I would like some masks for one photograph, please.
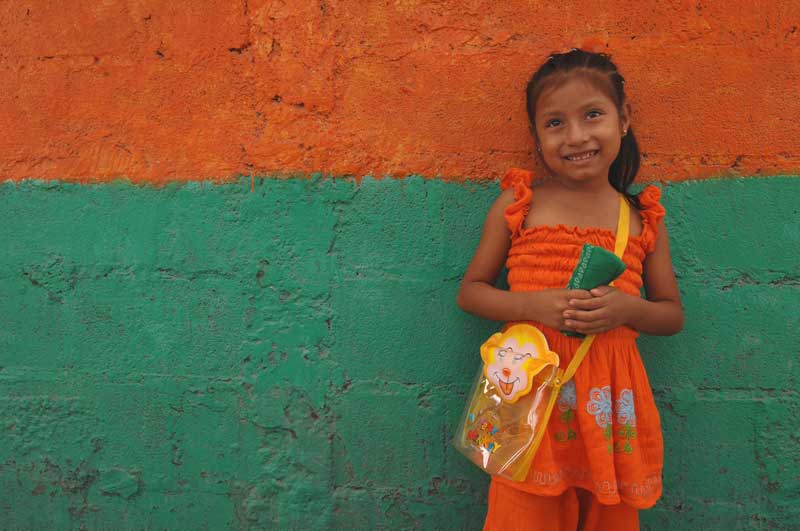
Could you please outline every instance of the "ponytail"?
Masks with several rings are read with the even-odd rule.
[[[638,209],[640,208],[638,195],[631,194],[628,190],[629,187],[634,181],[640,165],[640,154],[637,142],[632,129],[629,127],[627,133],[622,138],[619,153],[609,168],[608,179],[613,188],[624,195],[630,205]]]

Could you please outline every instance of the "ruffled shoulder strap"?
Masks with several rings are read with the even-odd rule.
[[[664,217],[666,212],[664,208],[660,203],[661,189],[653,185],[649,185],[642,190],[639,195],[640,210],[639,211],[642,218],[642,232],[640,238],[645,252],[649,253],[653,251],[658,233],[658,226],[660,222]]]
[[[500,185],[502,190],[513,188],[515,201],[507,206],[504,213],[512,237],[516,236],[519,232],[523,224],[528,212],[532,197],[531,185],[532,175],[530,171],[517,168],[511,168],[507,172],[501,179]]]

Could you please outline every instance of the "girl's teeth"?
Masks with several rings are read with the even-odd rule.
[[[576,156],[572,156],[566,157],[570,160],[574,161],[578,161],[585,160],[593,156],[596,153],[593,151],[580,155]]]

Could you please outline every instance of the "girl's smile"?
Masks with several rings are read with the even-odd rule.
[[[575,154],[568,155],[564,157],[566,159],[572,162],[583,162],[588,160],[598,154],[598,150],[589,150],[591,151],[586,151]]]
[[[545,164],[554,176],[574,183],[592,181],[607,182],[609,168],[619,153],[622,137],[628,124],[627,112],[621,115],[611,97],[601,88],[603,81],[588,74],[576,74],[542,92],[536,104],[535,128],[541,156]]]

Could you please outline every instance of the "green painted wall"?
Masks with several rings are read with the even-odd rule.
[[[221,185],[194,183],[157,189],[126,184],[88,185],[25,182],[0,185],[0,529],[481,529],[487,479],[453,451],[448,441],[478,362],[477,346],[495,325],[461,313],[453,303],[459,280],[477,240],[484,213],[497,192],[496,184],[456,184],[411,177],[404,180],[269,180]],[[666,444],[665,496],[656,508],[643,514],[643,530],[797,529],[800,525],[800,407],[797,388],[800,275],[800,179],[789,177],[689,182],[664,189],[676,269],[686,305],[687,327],[678,337],[642,339],[641,347],[662,414]]]

